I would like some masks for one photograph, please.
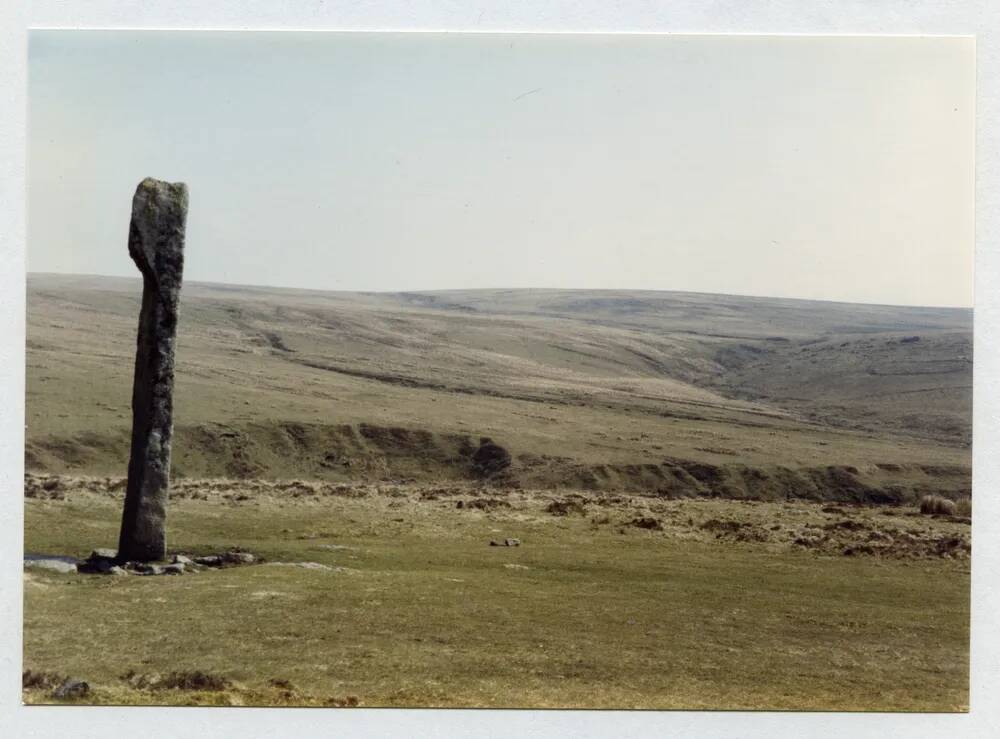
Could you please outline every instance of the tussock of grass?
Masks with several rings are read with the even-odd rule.
[[[220,675],[208,673],[200,670],[178,671],[171,672],[165,676],[140,674],[130,670],[120,677],[132,687],[141,690],[171,690],[204,691],[209,692],[226,690],[232,687],[232,681]]]
[[[955,502],[940,496],[932,495],[928,495],[921,498],[919,504],[920,513],[930,515],[936,514],[951,515],[956,515],[957,508]]]
[[[652,517],[639,517],[632,519],[629,523],[629,525],[637,528],[656,531],[662,531],[663,529],[661,522],[657,519]]]
[[[571,514],[580,515],[586,515],[587,511],[585,506],[578,500],[570,498],[558,500],[553,501],[546,506],[546,512],[556,516],[566,516]]]
[[[22,672],[22,689],[27,690],[48,690],[56,688],[64,682],[66,678],[53,672],[35,671],[29,669]]]

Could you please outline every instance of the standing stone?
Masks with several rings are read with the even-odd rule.
[[[128,246],[130,255],[143,276],[143,291],[138,330],[132,401],[133,424],[127,486],[117,557],[118,562],[159,560],[165,557],[165,513],[169,484],[172,428],[172,403],[176,328],[183,267],[183,255],[188,193],[185,183],[165,183],[148,177],[138,185],[133,200]]]

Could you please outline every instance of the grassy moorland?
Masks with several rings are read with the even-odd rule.
[[[186,284],[178,340],[173,487],[168,523],[170,552],[204,554],[241,546],[266,563],[165,577],[63,575],[31,568],[25,571],[25,701],[50,702],[53,685],[66,675],[88,681],[92,691],[82,701],[104,703],[964,710],[968,701],[969,518],[919,515],[915,503],[927,493],[957,500],[970,496],[971,312],[670,293],[541,290],[392,294],[330,293]],[[116,540],[128,446],[130,392],[139,288],[136,280],[31,274],[28,285],[26,553],[81,557]],[[482,465],[483,436],[509,452],[508,464]],[[522,540],[518,547],[490,547],[505,536]]]
[[[884,516],[877,509],[825,507],[810,503],[762,503],[709,500],[664,501],[641,496],[561,498],[535,491],[483,497],[482,490],[459,487],[268,485],[192,481],[172,504],[170,549],[194,554],[241,546],[265,558],[267,563],[167,577],[118,577],[27,572],[25,594],[25,666],[36,672],[84,679],[92,686],[87,702],[524,707],[742,708],[953,711],[967,708],[968,549],[946,544],[967,537],[968,524],[911,515]],[[30,551],[85,556],[95,545],[115,542],[121,497],[100,482],[81,487],[70,481],[63,500],[27,500],[26,543]],[[224,682],[199,689],[158,688],[157,682],[174,673],[202,674]],[[843,554],[849,547],[888,541],[882,556]],[[50,690],[26,690],[26,701],[50,702]],[[490,540],[519,537],[519,547],[492,547]],[[635,520],[655,520],[662,530],[639,528]]]

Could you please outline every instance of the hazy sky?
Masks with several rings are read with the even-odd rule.
[[[144,176],[189,183],[190,196],[185,279],[350,290],[404,290],[491,287],[570,287],[667,289],[919,305],[971,305],[974,234],[974,43],[968,39],[755,37],[33,31],[29,49],[29,270],[137,276],[126,247],[132,192]]]

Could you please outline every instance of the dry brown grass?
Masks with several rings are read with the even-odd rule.
[[[56,688],[65,681],[65,677],[52,672],[36,671],[29,669],[22,672],[22,689],[27,690],[50,690]]]
[[[232,687],[231,681],[220,675],[210,673],[200,670],[173,671],[166,675],[138,673],[134,670],[129,670],[119,678],[133,688],[140,690],[168,690],[205,691],[209,692],[226,690]]]
[[[932,495],[927,495],[920,498],[919,507],[921,513],[927,515],[941,514],[944,515],[956,515],[957,509],[955,502],[940,496]]]

